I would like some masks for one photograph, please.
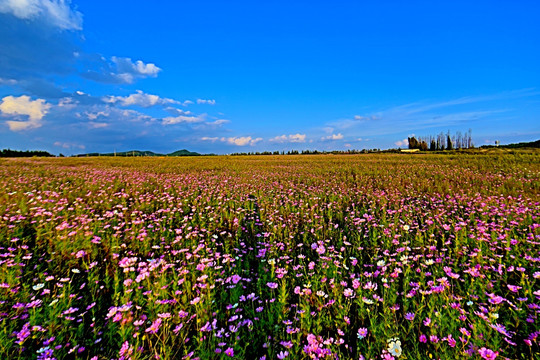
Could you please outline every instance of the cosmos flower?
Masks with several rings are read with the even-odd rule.
[[[357,335],[360,340],[366,337],[368,333],[368,330],[365,328],[359,328],[357,332]]]
[[[401,342],[398,338],[392,338],[388,340],[387,339],[388,344],[388,348],[387,351],[395,357],[397,357],[401,356],[402,353]]]
[[[155,334],[158,332],[162,322],[162,320],[161,318],[157,318],[154,322],[152,322],[151,326],[144,331],[151,334]]]
[[[478,352],[481,357],[486,360],[492,360],[497,358],[498,354],[498,352],[495,352],[490,349],[483,347],[479,349]]]

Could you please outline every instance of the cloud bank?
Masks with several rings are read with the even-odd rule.
[[[29,20],[42,20],[49,24],[62,30],[82,30],[82,14],[71,8],[71,1],[67,0],[2,0],[0,3],[0,13],[10,14],[20,19]]]
[[[0,112],[6,116],[18,118],[19,117],[27,118],[27,120],[10,120],[6,121],[7,124],[12,131],[20,131],[30,129],[38,128],[42,126],[41,121],[51,107],[51,104],[47,103],[44,99],[31,100],[29,96],[24,95],[19,97],[9,96],[4,97],[0,106]]]

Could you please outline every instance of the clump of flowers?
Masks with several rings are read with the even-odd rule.
[[[316,336],[310,333],[307,337],[308,345],[304,346],[303,350],[306,355],[313,359],[322,358],[332,357],[332,353],[330,349],[324,347],[324,339],[320,336]]]

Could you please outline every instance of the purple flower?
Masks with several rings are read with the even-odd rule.
[[[234,349],[230,347],[225,350],[225,354],[230,357],[233,357],[234,355]]]
[[[406,314],[405,317],[406,320],[413,321],[415,317],[415,314],[410,312]]]
[[[17,344],[22,345],[22,344],[29,335],[30,337],[30,332],[29,327],[30,323],[25,323],[27,324],[24,324],[21,330],[21,331],[16,334],[18,341],[16,341]]]
[[[281,360],[285,358],[290,354],[286,351],[285,352],[281,351],[277,356],[277,358]]]
[[[495,352],[490,349],[488,349],[484,347],[482,347],[482,348],[478,350],[479,355],[484,359],[487,360],[491,360],[495,359],[498,355],[498,352]]]
[[[358,331],[358,337],[360,340],[366,337],[368,332],[369,331],[365,328],[359,328]]]
[[[270,288],[272,289],[276,289],[278,286],[278,284],[273,282],[268,282],[266,285]]]

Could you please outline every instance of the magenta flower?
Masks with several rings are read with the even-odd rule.
[[[233,357],[234,355],[234,349],[230,347],[225,350],[225,354],[230,357]]]
[[[496,359],[497,355],[498,357],[498,352],[495,352],[490,349],[488,349],[484,347],[482,347],[482,348],[478,350],[479,355],[484,359],[487,360],[491,360]]]
[[[415,317],[415,314],[410,312],[406,314],[405,317],[406,320],[413,321]]]
[[[157,333],[159,329],[162,322],[162,320],[161,318],[157,318],[151,325],[150,327],[145,330],[145,332],[152,334],[153,334]]]
[[[419,338],[419,340],[421,343],[425,343],[427,342],[427,338],[426,335],[422,334],[421,334]]]
[[[448,343],[449,346],[453,348],[456,346],[456,340],[451,336],[453,335],[449,334],[446,339]]]
[[[367,336],[368,330],[365,328],[359,328],[358,331],[358,338],[361,339],[365,338]]]
[[[278,284],[273,282],[268,282],[266,285],[270,288],[272,289],[276,289],[278,286]]]

